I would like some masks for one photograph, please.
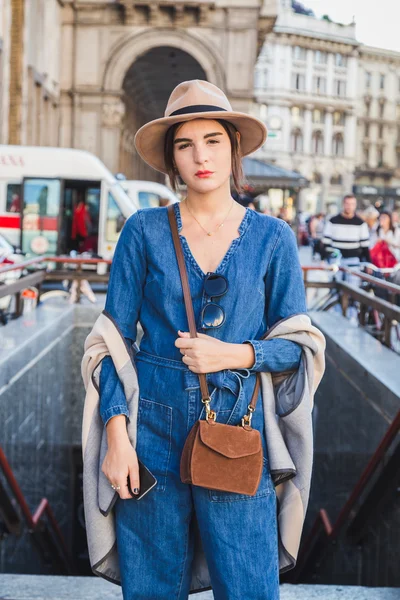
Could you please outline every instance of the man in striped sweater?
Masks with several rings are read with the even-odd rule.
[[[329,251],[333,249],[339,250],[342,256],[341,263],[344,266],[358,266],[361,261],[369,261],[369,232],[367,223],[362,220],[356,213],[357,201],[355,197],[351,195],[346,195],[343,200],[342,211],[327,222],[324,231],[323,241],[324,249],[324,257],[329,257]]]

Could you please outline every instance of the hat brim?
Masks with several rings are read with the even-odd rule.
[[[242,156],[246,156],[252,153],[262,146],[267,138],[267,129],[264,123],[255,117],[241,112],[216,111],[212,112],[192,113],[161,118],[151,121],[140,128],[135,135],[134,142],[138,153],[144,161],[156,170],[166,174],[167,171],[164,160],[164,141],[165,135],[169,127],[173,124],[203,118],[215,120],[222,119],[234,124],[241,135],[240,144]]]

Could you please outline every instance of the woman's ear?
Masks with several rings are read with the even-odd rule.
[[[239,131],[236,131],[236,135],[239,146],[240,144],[241,135]]]

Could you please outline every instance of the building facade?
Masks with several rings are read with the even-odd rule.
[[[62,0],[4,0],[0,4],[0,139],[1,143],[32,145],[58,145],[60,141],[59,133],[60,125],[59,101],[60,95],[61,49],[60,45]]]
[[[235,109],[247,111],[253,100],[253,71],[259,47],[275,21],[277,0],[179,0],[168,2],[161,0],[116,0],[112,2],[103,0],[64,2],[63,23],[63,65],[61,91],[61,145],[83,148],[96,153],[112,171],[122,171],[130,179],[163,179],[162,175],[151,169],[138,158],[133,143],[135,132],[146,121],[162,116],[170,93],[177,84],[186,79],[206,79],[224,89]]]
[[[310,212],[326,209],[330,205],[336,206],[338,199],[352,188],[356,159],[358,44],[355,37],[355,25],[343,26],[294,12],[289,1],[283,0],[273,32],[268,36],[262,48],[255,67],[255,93],[260,117],[264,119],[269,129],[268,141],[257,156],[287,169],[297,170],[310,181],[310,187],[301,193],[299,206],[303,210]]]
[[[359,64],[357,88],[358,100],[358,113],[355,181],[354,189],[361,204],[366,205],[379,201],[391,209],[400,210],[400,53],[363,46],[359,50]]]

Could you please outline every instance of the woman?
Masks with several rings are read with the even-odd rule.
[[[400,259],[400,228],[393,223],[392,217],[392,213],[388,211],[381,211],[379,218],[379,224],[376,231],[376,237],[375,242],[382,241],[386,242],[390,251],[399,263]]]
[[[305,294],[294,235],[286,223],[241,206],[230,194],[230,176],[238,194],[242,191],[241,157],[261,147],[267,137],[264,123],[244,113],[234,112],[222,91],[207,81],[196,80],[180,83],[171,94],[164,117],[148,123],[139,130],[134,141],[140,156],[152,167],[169,175],[173,189],[179,176],[187,185],[187,198],[173,206],[185,258],[199,337],[190,339],[180,277],[170,231],[166,207],[138,210],[124,225],[114,254],[105,309],[130,345],[136,338],[138,320],[144,332],[135,360],[140,390],[136,452],[132,447],[126,433],[126,419],[130,418],[124,394],[110,356],[103,360],[100,381],[100,413],[107,430],[108,450],[101,469],[119,494],[115,507],[116,532],[124,600],[188,598],[195,528],[199,529],[216,600],[231,599],[278,600],[279,584],[276,502],[270,471],[261,409],[255,411],[252,424],[262,433],[264,468],[258,491],[251,497],[183,484],[179,476],[179,464],[184,442],[195,421],[204,415],[197,373],[206,373],[213,407],[220,422],[235,424],[246,411],[258,371],[280,372],[298,368],[301,351],[299,344],[283,339],[264,341],[259,339],[275,322],[306,310]],[[127,483],[128,474],[133,494],[139,491],[137,455],[157,479],[157,486],[138,502],[131,498]],[[211,299],[206,283],[215,273],[224,277],[229,287],[225,294]],[[212,315],[203,310],[211,300],[222,308]],[[131,576],[133,564],[141,578]]]

